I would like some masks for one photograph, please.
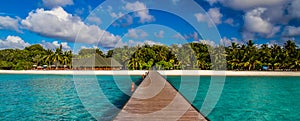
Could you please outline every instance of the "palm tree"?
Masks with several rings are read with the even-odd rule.
[[[64,69],[66,64],[68,66],[71,67],[72,55],[72,51],[65,51],[63,54],[62,59],[62,61],[61,59],[63,66],[64,64]]]
[[[285,43],[284,44],[284,63],[286,63],[285,66],[285,68],[293,69],[297,66],[295,66],[295,61],[299,59],[296,58],[297,54],[297,49],[296,49],[297,47],[295,43],[293,41],[289,40]]]
[[[33,58],[33,62],[38,66],[39,65],[42,58],[42,55],[39,54],[34,57]]]
[[[213,49],[211,53],[212,59],[212,65],[213,63],[212,68],[215,70],[225,70],[226,66],[226,56],[227,56],[225,52],[224,47],[220,46],[218,46],[214,48],[214,51]]]
[[[227,54],[228,66],[229,66],[231,70],[234,70],[240,67],[238,66],[240,62],[241,61],[239,55],[240,57],[239,49],[239,45],[233,42],[231,46],[229,46],[229,51],[228,49],[229,53],[228,51]]]
[[[62,50],[62,46],[61,44],[59,48],[56,48],[56,52],[55,50],[53,57],[52,55],[52,62],[55,63],[56,69],[58,69],[58,63],[60,63],[63,59],[63,55],[62,57],[63,51]]]
[[[135,57],[136,58],[131,58],[128,65],[129,65],[130,69],[136,70],[140,68],[142,65],[142,64],[139,60],[139,59]]]
[[[261,45],[261,47],[259,51],[259,57],[260,55],[259,60],[260,60],[262,65],[266,66],[270,66],[271,64],[270,60],[271,56],[271,51],[269,47],[268,48],[268,44],[265,44]]]
[[[276,67],[280,67],[280,66],[282,62],[282,51],[281,47],[276,44],[274,44],[273,46],[272,44],[271,51],[271,55],[270,62],[272,66],[272,70],[274,71]]]
[[[44,62],[48,64],[48,68],[50,68],[50,63],[52,62],[52,58],[54,55],[53,51],[49,49],[47,49],[44,56],[41,58],[45,61]]]

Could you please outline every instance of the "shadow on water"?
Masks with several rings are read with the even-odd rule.
[[[99,84],[104,94],[107,98],[111,104],[117,108],[117,111],[115,108],[109,109],[108,108],[105,112],[101,112],[103,113],[101,117],[102,117],[101,120],[106,120],[108,121],[113,119],[125,105],[130,98],[132,94],[131,89],[131,83],[128,83],[124,80],[126,83],[116,84],[116,80],[115,81],[111,81],[114,80],[114,79],[110,79],[108,80],[99,80]],[[130,76],[130,80],[136,84],[137,85],[138,85],[142,82],[142,78],[139,76]],[[120,78],[114,78],[117,79],[119,79]],[[122,90],[120,89],[121,87],[122,89]],[[105,83],[108,82],[110,83]],[[119,88],[118,86],[119,84]],[[123,92],[124,91],[126,92]]]

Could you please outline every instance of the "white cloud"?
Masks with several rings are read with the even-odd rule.
[[[100,17],[93,14],[91,14],[87,19],[87,21],[97,25],[100,25],[101,23],[102,22]]]
[[[274,26],[270,32],[270,34],[269,32],[266,36],[266,38],[270,38],[274,37],[274,35],[278,33],[280,31],[281,27],[279,26]]]
[[[278,31],[279,33],[280,27],[276,27],[267,20],[266,20],[261,17],[263,13],[268,9],[264,8],[256,8],[256,9],[249,11],[245,14],[245,21],[244,26],[247,32],[253,33],[253,34],[257,33],[264,36],[268,38],[273,37]]]
[[[215,24],[221,24],[222,23],[222,19],[223,15],[220,13],[220,9],[218,8],[213,8],[209,9],[208,13],[211,18]]]
[[[62,49],[65,50],[71,50],[71,48],[68,44],[67,42],[63,42],[59,43],[58,41],[54,41],[51,43],[52,42],[47,42],[44,40],[43,39],[41,43],[40,43],[44,48],[53,50],[60,47],[60,45],[62,45]]]
[[[230,18],[227,19],[223,22],[232,26],[238,26],[234,23],[234,19]]]
[[[203,22],[207,21],[207,18],[205,14],[200,13],[196,13],[195,16],[198,22]]]
[[[209,3],[211,6],[219,1],[217,0],[206,0],[208,3],[209,1]]]
[[[19,22],[18,24],[19,20],[18,19],[12,18],[8,16],[0,16],[0,29],[14,30],[18,32],[20,32],[19,27]]]
[[[148,35],[146,32],[140,29],[129,29],[127,34],[124,35],[129,38],[139,39],[147,37]]]
[[[230,46],[232,42],[233,41],[226,37],[223,37],[220,41],[221,44],[225,46]]]
[[[230,7],[234,9],[241,10],[248,10],[253,9],[259,7],[267,7],[274,6],[282,4],[286,2],[286,0],[217,0],[220,2],[224,5]]]
[[[233,37],[230,38],[224,37],[220,40],[220,43],[224,44],[224,46],[228,46],[227,47],[232,45],[232,43],[240,44],[244,44],[244,42],[243,41],[239,41],[237,38]]]
[[[139,41],[130,40],[127,42],[119,45],[123,45],[118,47],[127,46],[135,46],[139,45],[142,46],[146,44],[151,46],[156,45],[164,45],[162,43],[153,41],[154,40],[144,40],[143,42]]]
[[[145,40],[144,43],[150,45],[150,46],[155,45],[164,45],[159,42],[157,42],[150,40]]]
[[[271,31],[272,25],[273,24],[271,24],[267,21],[262,19],[261,16],[264,12],[265,10],[266,12],[266,8],[258,8],[256,9],[255,9],[246,13],[245,18],[245,26],[248,31],[252,32],[265,33],[269,33],[270,29]]]
[[[300,27],[290,26],[286,26],[288,27],[285,27],[283,31],[283,35],[288,37],[299,36],[300,36]]]
[[[101,30],[98,26],[92,25],[87,25],[78,17],[68,13],[62,8],[58,7],[51,10],[38,9],[29,13],[29,15],[21,22],[23,26],[27,29],[31,31],[47,37],[56,38],[73,42],[76,40],[77,42],[81,42],[91,44],[99,44],[104,47],[114,47],[116,43],[117,43],[122,40],[120,40],[120,36],[116,36],[104,30]],[[80,32],[80,34],[77,33]]]
[[[246,41],[255,39],[255,34],[251,32],[247,31],[243,31],[242,35],[243,41]]]
[[[221,24],[222,22],[222,20],[223,14],[220,13],[220,9],[218,8],[210,8],[207,13],[208,15],[208,16],[202,13],[197,13],[194,15],[196,18],[198,22],[208,22],[209,26],[213,25],[212,24],[211,21],[215,23],[216,24]]]
[[[188,40],[189,39],[193,39],[193,41],[198,41],[199,37],[198,38],[198,33],[197,32],[193,32],[193,33],[183,35],[184,39]],[[180,40],[181,36],[180,38],[181,35],[175,35],[179,37]]]
[[[173,38],[181,40],[184,40],[185,39],[184,36],[183,37],[180,33],[176,33],[178,34],[173,35]]]
[[[300,11],[299,13],[300,9],[300,0],[293,0],[291,4],[290,10],[289,10],[291,13],[293,17],[295,17],[300,18]]]
[[[216,45],[214,41],[208,40],[199,40],[199,43],[207,45],[214,46]]]
[[[21,38],[18,36],[6,36],[8,37],[4,40],[1,40],[0,38],[0,49],[9,49],[7,48],[12,49],[23,49],[28,46],[30,46],[30,44],[26,42]]]
[[[120,26],[124,27],[132,24],[133,22],[133,17],[130,15],[129,14],[125,15],[121,12],[118,13],[114,12],[113,13],[113,9],[112,6],[107,6],[107,11],[112,18],[116,19],[116,21],[111,25],[116,26]]]
[[[137,1],[133,3],[126,3],[125,8],[126,10],[133,11],[137,11],[135,12],[135,16],[136,16],[140,18],[139,22],[142,23],[150,22],[154,21],[154,17],[153,16],[149,14],[149,11],[144,3]]]
[[[157,33],[156,31],[154,34],[155,37],[158,38],[163,38],[164,36],[164,32],[165,31],[161,30]]]
[[[121,17],[117,19],[118,20],[114,22],[113,25],[114,26],[120,26],[125,27],[132,24],[133,22],[133,17],[129,15],[125,15]]]
[[[44,6],[51,8],[62,6],[71,5],[75,4],[73,2],[73,0],[42,0]]]

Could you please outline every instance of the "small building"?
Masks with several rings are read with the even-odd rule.
[[[122,66],[121,64],[114,59],[112,58],[105,58],[97,54],[95,54],[91,56],[86,58],[73,58],[72,61],[72,66],[74,70],[120,70]]]

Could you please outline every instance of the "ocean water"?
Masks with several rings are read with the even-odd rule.
[[[76,77],[64,75],[8,75],[0,74],[0,120],[90,120],[99,120],[103,121],[112,119],[124,105],[131,95],[131,79],[138,85],[141,80],[141,76],[77,76]],[[216,105],[207,117],[213,121],[220,121],[224,120],[233,121],[247,120],[262,121],[271,121],[275,120],[286,121],[291,121],[300,120],[300,77],[226,77],[222,93]],[[168,76],[167,79],[172,85],[178,89],[185,89],[180,92],[186,97],[190,97],[195,94],[191,92],[191,87],[197,86],[196,94],[196,98],[191,101],[196,108],[200,110],[210,85],[211,81],[211,77],[205,76],[198,77],[188,76],[184,77],[182,81],[180,76]],[[194,82],[200,82],[198,87]],[[184,82],[183,86],[180,82]]]
[[[119,112],[116,109],[122,108],[129,98],[131,94],[131,80],[138,84],[141,82],[141,76],[76,76],[77,81],[75,84],[73,76],[63,75],[9,75],[0,74],[0,120],[38,120],[110,120]],[[99,85],[88,85],[84,82],[88,82],[91,80],[95,80]],[[79,88],[84,89],[81,93],[87,95],[87,97],[80,97],[78,90]],[[102,99],[94,101],[92,100],[92,103],[87,102],[87,99],[94,99],[96,97],[102,97]],[[102,95],[93,93],[95,88],[102,90]],[[111,106],[116,107],[113,111]]]
[[[300,120],[300,77],[226,77],[222,93],[216,105],[211,112],[207,117],[213,121],[242,121],[246,120],[255,121],[295,121]],[[180,90],[180,88],[184,89],[188,89],[194,86],[192,82],[195,81],[200,81],[195,99],[192,101],[190,100],[195,107],[200,110],[208,90],[211,81],[211,77],[205,76],[195,79],[197,77],[189,76],[184,77],[184,85],[181,85],[181,76],[168,76],[167,79],[174,87]],[[193,95],[187,91],[180,91],[186,97]]]

